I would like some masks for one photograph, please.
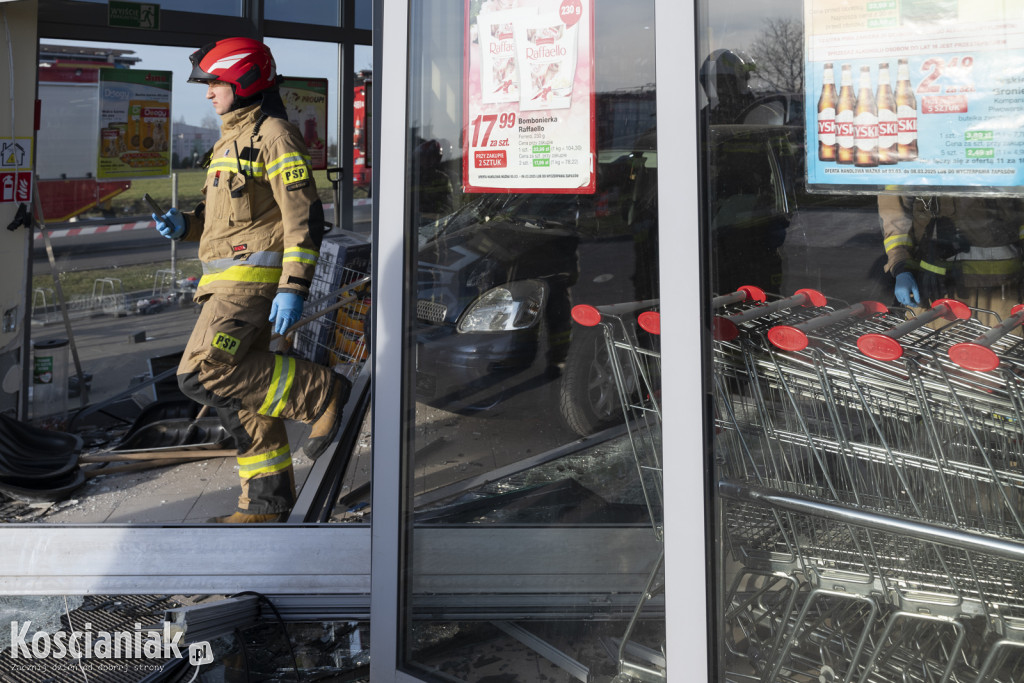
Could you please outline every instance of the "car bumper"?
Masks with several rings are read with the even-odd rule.
[[[538,348],[536,329],[513,332],[488,334],[482,333],[457,334],[450,326],[432,326],[419,329],[416,341],[417,399],[437,403],[457,403],[484,389],[496,388],[510,377],[528,368],[533,364]]]

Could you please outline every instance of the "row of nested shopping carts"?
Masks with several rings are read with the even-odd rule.
[[[1005,320],[950,299],[939,301],[918,316],[874,302],[832,306],[819,291],[801,290],[789,297],[768,296],[752,286],[713,299],[714,452],[719,481],[723,566],[730,576],[721,593],[725,681],[875,682],[1024,682],[1024,341],[1020,334],[1024,308],[1018,305]]]

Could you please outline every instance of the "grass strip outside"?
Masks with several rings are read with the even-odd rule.
[[[62,291],[66,300],[105,294],[114,294],[153,291],[154,287],[162,284],[157,277],[158,271],[169,271],[172,263],[168,260],[154,263],[119,267],[115,266],[101,269],[63,272],[59,275]],[[46,274],[33,276],[32,283],[34,291],[43,290],[47,303],[55,303],[54,284],[51,274]],[[177,260],[177,280],[189,277],[199,277],[201,273],[201,264],[197,259]]]

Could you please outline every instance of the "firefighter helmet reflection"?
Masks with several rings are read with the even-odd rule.
[[[232,37],[209,43],[189,56],[193,67],[188,81],[194,83],[208,83],[215,80],[233,84],[236,97],[245,98],[253,96],[277,83],[277,75],[275,62],[269,48],[259,41],[242,37]]]
[[[704,60],[699,72],[699,78],[712,109],[722,101],[731,102],[746,99],[752,96],[752,91],[749,85],[751,74],[757,68],[754,62],[744,51],[731,49],[716,49]]]

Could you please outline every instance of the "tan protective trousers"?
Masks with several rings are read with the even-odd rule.
[[[241,489],[238,510],[254,514],[270,514],[290,511],[295,499],[294,472],[284,419],[312,423],[326,410],[335,376],[328,368],[304,360],[269,352],[272,326],[268,319],[272,301],[260,296],[215,294],[205,301],[177,371],[179,386],[186,395],[200,403],[216,408],[222,421],[236,441]]]

